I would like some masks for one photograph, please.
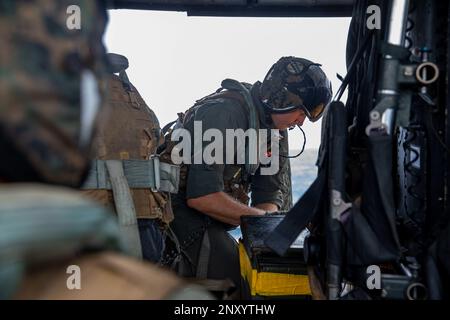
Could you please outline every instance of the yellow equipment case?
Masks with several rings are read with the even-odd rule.
[[[311,299],[311,292],[307,272],[307,268],[303,253],[303,239],[297,239],[288,251],[285,256],[281,257],[272,251],[264,244],[264,240],[279,223],[284,216],[282,215],[271,215],[269,216],[248,216],[242,217],[241,224],[242,238],[239,242],[239,248],[241,275],[243,279],[247,297],[253,299]]]

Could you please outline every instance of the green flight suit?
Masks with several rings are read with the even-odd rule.
[[[212,193],[224,191],[237,200],[246,204],[244,199],[238,199],[232,187],[238,184],[247,184],[246,194],[251,193],[251,206],[263,203],[275,203],[279,209],[283,208],[283,184],[287,170],[288,160],[280,157],[280,168],[275,175],[260,175],[260,167],[252,177],[246,176],[244,165],[240,164],[192,164],[188,165],[186,188],[173,197],[172,202],[175,218],[171,226],[179,241],[185,257],[178,266],[178,271],[181,276],[214,279],[221,279],[230,278],[239,288],[240,284],[239,255],[236,241],[229,235],[228,231],[235,228],[187,206],[186,199],[196,198]],[[225,129],[242,129],[246,131],[249,127],[248,112],[239,100],[223,97],[214,97],[204,100],[196,106],[195,112],[188,112],[184,120],[183,127],[191,133],[194,138],[194,121],[202,121],[202,131],[213,128],[220,130],[225,138]],[[260,129],[269,129],[273,128],[255,94],[260,83],[256,82],[251,91],[255,105],[258,110]],[[209,257],[199,253],[205,246],[205,230],[209,231],[206,245],[209,249]],[[280,140],[280,150],[287,150],[287,138]],[[210,143],[203,141],[203,148]],[[227,156],[224,150],[224,163]],[[285,130],[281,135],[286,136]]]

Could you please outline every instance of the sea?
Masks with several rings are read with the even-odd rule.
[[[317,169],[316,164],[318,153],[318,149],[305,149],[303,153],[298,157],[290,160],[291,166],[291,178],[292,182],[293,202],[295,204],[313,182],[317,175]],[[241,236],[241,232],[239,227],[229,232],[237,241]],[[298,153],[298,150],[290,150],[290,154],[294,154]]]

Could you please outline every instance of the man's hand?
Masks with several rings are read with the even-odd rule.
[[[187,205],[192,208],[197,210],[225,223],[237,226],[240,225],[240,217],[244,215],[264,215],[268,210],[252,207],[242,204],[223,192],[218,192],[195,198],[187,199]],[[274,205],[276,209],[278,207]]]

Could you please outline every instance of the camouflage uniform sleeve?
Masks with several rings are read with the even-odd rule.
[[[276,174],[272,175],[260,175],[260,168],[252,178],[251,185],[251,201],[252,207],[262,203],[271,203],[277,205],[278,209],[281,210],[285,208],[284,201],[290,201],[285,199],[285,192],[291,192],[290,183],[290,175],[288,171],[289,167],[289,160],[280,156],[279,161],[280,167]],[[286,154],[288,149],[288,142],[286,138],[280,141],[280,154]],[[287,132],[282,132],[282,135],[287,135]]]
[[[26,170],[34,181],[78,187],[87,169],[89,162],[89,146],[80,142],[84,127],[79,123],[82,115],[81,100],[81,74],[91,74],[98,80],[102,79],[106,73],[107,63],[102,38],[107,20],[107,14],[103,1],[71,0],[50,1],[42,0],[16,1],[0,0],[0,133],[0,149],[7,148],[9,156],[0,164],[0,176],[12,181],[30,181],[30,176],[22,175],[21,171]],[[67,24],[77,17],[81,26],[72,28]],[[68,14],[69,7],[78,8],[78,12]],[[17,158],[23,166],[17,167]]]
[[[247,122],[246,117],[241,108],[233,102],[222,99],[217,99],[206,104],[197,110],[195,117],[195,121],[201,121],[203,134],[207,129],[216,129],[221,132],[223,139],[223,163],[226,158],[226,147],[225,143],[226,129],[234,129],[241,128],[246,130]],[[202,157],[202,164],[189,164],[186,192],[186,199],[195,198],[224,190],[224,176],[225,164],[205,164]],[[202,154],[205,147],[211,143],[210,141],[202,142]],[[192,154],[196,151],[192,148]]]

